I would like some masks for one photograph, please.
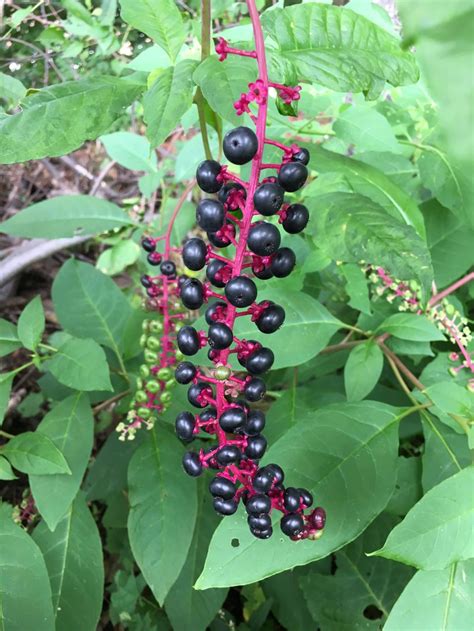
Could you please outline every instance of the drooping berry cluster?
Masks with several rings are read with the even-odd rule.
[[[183,467],[190,476],[199,476],[207,467],[218,472],[209,484],[215,510],[224,516],[236,512],[240,498],[246,505],[250,530],[257,538],[266,539],[273,534],[270,512],[275,508],[283,513],[280,523],[281,530],[294,540],[320,537],[325,521],[324,509],[320,508],[304,513],[314,503],[311,494],[305,489],[284,486],[284,472],[276,463],[260,467],[259,462],[266,450],[267,442],[262,433],[266,421],[264,413],[248,406],[264,397],[267,388],[260,376],[273,367],[274,355],[270,348],[252,340],[240,339],[233,334],[236,317],[249,317],[263,334],[272,334],[284,323],[285,310],[271,301],[257,301],[257,287],[252,277],[263,279],[289,276],[295,265],[295,253],[289,248],[281,246],[281,235],[275,221],[276,217],[288,233],[302,232],[310,216],[305,205],[284,203],[285,192],[297,191],[305,184],[309,152],[293,145],[289,147],[265,138],[267,102],[269,84],[259,18],[253,1],[249,0],[248,5],[254,28],[256,51],[250,52],[227,48],[220,53],[223,60],[227,54],[243,54],[258,60],[259,78],[250,87],[258,113],[250,115],[256,124],[256,132],[244,126],[231,130],[224,138],[223,151],[228,161],[236,165],[252,163],[249,182],[241,180],[226,167],[213,160],[206,160],[197,169],[196,179],[202,191],[218,197],[203,199],[197,206],[196,221],[207,234],[210,245],[195,236],[183,246],[183,260],[188,269],[198,272],[206,267],[206,280],[188,279],[181,285],[180,296],[186,308],[194,310],[209,302],[205,312],[208,331],[199,331],[191,326],[183,326],[176,337],[179,349],[185,356],[192,356],[209,344],[208,356],[215,366],[211,369],[200,368],[188,360],[179,364],[175,373],[177,383],[189,385],[188,400],[200,413],[182,411],[176,418],[176,433],[183,442],[189,443],[202,432],[217,438],[211,447],[184,453]],[[264,164],[263,159],[264,144],[279,147],[283,152],[282,164]],[[248,375],[240,377],[232,371],[228,358],[235,356]],[[276,176],[261,178],[263,169],[276,169]],[[224,257],[218,251],[227,246],[233,255]]]

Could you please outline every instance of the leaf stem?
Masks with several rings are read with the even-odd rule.
[[[15,436],[3,430],[0,430],[0,437],[1,437],[5,438],[9,440],[13,438]]]
[[[201,0],[201,62],[205,60],[210,54],[211,30],[211,0]],[[199,86],[195,94],[194,101],[197,107],[199,122],[204,150],[206,159],[211,160],[212,156],[207,129],[205,113],[205,104],[204,97]]]

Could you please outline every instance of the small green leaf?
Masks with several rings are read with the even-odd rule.
[[[382,372],[383,364],[383,354],[379,346],[370,340],[364,343],[353,348],[346,363],[344,370],[344,379],[346,392],[348,401],[353,402],[362,400],[371,392],[376,385]]]
[[[0,627],[6,631],[55,631],[54,617],[52,604],[50,584],[46,567],[41,551],[33,540],[24,529],[14,523],[5,506],[2,506],[0,513],[0,565],[3,569],[0,573]]]
[[[157,164],[157,159],[156,154],[151,148],[149,141],[143,136],[130,132],[121,131],[101,136],[100,139],[110,157],[121,165],[128,169],[142,171],[152,171],[156,170]]]
[[[380,326],[378,330],[383,331],[399,338],[411,341],[444,341],[445,337],[437,327],[425,316],[412,313],[397,313],[388,317]]]
[[[83,235],[91,235],[129,225],[133,223],[124,211],[114,204],[106,200],[87,195],[68,195],[55,197],[32,205],[21,211],[0,225],[0,230],[10,235],[33,238],[43,238],[50,239]]]
[[[129,266],[134,264],[139,258],[141,251],[137,243],[129,239],[121,240],[110,248],[101,253],[97,261],[96,265],[99,270],[105,274],[113,276],[121,272]]]
[[[41,297],[38,295],[25,307],[20,316],[17,325],[18,336],[24,346],[28,349],[34,351],[40,342],[45,326],[45,317]]]
[[[33,538],[43,553],[50,578],[56,631],[95,631],[102,608],[104,573],[101,539],[95,522],[82,496],[78,496],[65,516],[59,523],[54,532],[49,531],[45,523],[40,523],[33,533]]]
[[[8,109],[16,107],[21,100],[25,95],[27,91],[23,84],[16,78],[0,72],[0,100],[5,101]]]
[[[350,297],[349,304],[352,307],[369,315],[371,314],[371,303],[369,297],[368,285],[366,275],[359,265],[348,263],[341,266],[342,272],[346,280],[346,291]]]
[[[158,77],[151,87],[145,94],[143,100],[145,120],[148,126],[147,135],[153,147],[159,146],[166,138],[191,106],[194,86],[192,76],[196,62],[191,60],[184,60],[176,65],[161,71]]]
[[[333,129],[339,138],[349,145],[353,146],[355,151],[356,155],[365,151],[385,151],[397,153],[401,151],[401,146],[397,140],[393,129],[387,119],[374,108],[363,104],[359,103],[348,108],[340,114],[334,124]]]
[[[458,434],[449,427],[440,422],[427,412],[422,421],[425,443],[422,458],[423,465],[422,480],[423,489],[426,492],[440,483],[459,472],[463,468],[471,464],[471,456],[465,434]]]
[[[173,0],[120,0],[122,19],[130,25],[146,34],[168,54],[172,61],[174,61],[184,42],[186,33],[180,12]]]
[[[37,431],[51,440],[64,456],[71,470],[71,475],[62,474],[52,475],[30,475],[29,479],[33,496],[39,511],[51,531],[54,531],[58,523],[62,519],[69,508],[78,491],[91,454],[93,440],[94,422],[87,396],[83,394],[75,394],[58,403],[43,419],[38,427]]]
[[[60,383],[74,389],[84,391],[113,390],[110,382],[109,369],[104,351],[93,339],[86,339],[71,338],[64,343],[53,357],[44,364],[45,368],[51,372]]]
[[[21,343],[18,337],[17,333],[17,329],[15,325],[7,320],[3,319],[0,319],[0,357],[8,354],[16,350],[21,347]]]
[[[446,569],[437,571],[418,571],[408,584],[393,608],[384,627],[384,631],[398,631],[412,629],[437,629],[445,631],[470,631],[474,615],[474,611],[471,595],[474,591],[474,559],[464,562],[456,563]]]
[[[383,547],[372,554],[399,561],[423,569],[430,570],[445,569],[454,562],[468,559],[474,557],[474,533],[472,527],[472,521],[474,514],[474,506],[472,500],[472,491],[474,483],[474,467],[470,466],[453,476],[445,480],[429,491],[424,496],[409,512],[401,524],[393,529]]]
[[[174,582],[178,577],[185,562],[192,538],[197,511],[197,501],[196,482],[183,474],[179,465],[181,454],[174,435],[166,429],[156,424],[132,458],[129,468],[129,498],[131,507],[128,522],[128,530],[130,543],[135,559],[158,602],[162,605]]]
[[[106,132],[123,111],[143,91],[143,85],[132,82],[128,79],[98,75],[93,78],[66,82],[44,88],[23,99],[21,112],[0,119],[0,163],[6,164],[67,154],[82,145],[85,140],[93,139]],[[72,115],[76,111],[80,111],[80,115]]]
[[[2,449],[2,455],[6,457],[15,468],[25,473],[32,474],[48,475],[59,474],[71,474],[71,471],[66,460],[61,452],[50,439],[38,432],[24,432],[11,439]]]
[[[8,460],[2,456],[0,456],[0,480],[12,480],[17,478],[14,473]]]

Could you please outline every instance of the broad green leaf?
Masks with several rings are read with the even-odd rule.
[[[100,344],[106,345],[120,355],[119,349],[126,322],[133,312],[130,305],[115,283],[108,277],[90,265],[71,259],[65,263],[56,277],[52,287],[52,298],[57,316],[65,330],[78,337],[92,338]]]
[[[363,104],[357,103],[344,111],[339,115],[332,128],[339,138],[349,145],[353,146],[356,155],[365,151],[387,151],[396,153],[400,151],[400,147],[392,127],[386,118],[373,107]]]
[[[423,418],[423,431],[425,442],[422,458],[423,469],[422,478],[423,489],[426,492],[448,478],[456,474],[463,468],[471,464],[471,456],[465,434],[459,435],[428,413]]]
[[[474,506],[472,500],[472,491],[474,483],[474,467],[470,466],[431,489],[409,512],[401,524],[390,533],[383,547],[374,554],[412,565],[420,569],[433,570],[446,568],[454,562],[474,557],[474,533],[472,527],[472,521],[474,514]]]
[[[278,515],[275,515],[274,536],[263,544],[249,533],[245,512],[241,509],[235,516],[226,517],[213,536],[203,572],[196,583],[198,589],[251,583],[287,569],[323,558],[355,539],[384,508],[393,492],[396,483],[398,450],[398,422],[400,410],[381,403],[367,401],[354,404],[336,404],[317,411],[310,417],[294,426],[271,447],[264,462],[277,462],[287,473],[287,484],[307,488],[313,493],[315,504],[323,506],[328,516],[324,535],[317,541],[302,541],[297,544],[279,535]]]
[[[153,148],[159,146],[176,126],[182,117],[192,105],[193,91],[194,87],[192,76],[196,63],[192,60],[184,60],[174,66],[161,71],[156,80],[143,97],[144,117],[147,124],[147,135]]]
[[[173,0],[120,0],[121,12],[122,19],[130,25],[146,34],[168,54],[172,61],[174,61],[185,39],[185,30],[180,12]]]
[[[307,604],[302,590],[300,586],[300,578],[306,574],[309,566],[297,567],[290,571],[277,574],[265,580],[262,585],[266,598],[273,598],[272,612],[284,629],[309,630],[313,628],[314,622],[308,610]]]
[[[41,551],[25,530],[13,522],[6,505],[0,508],[0,564],[2,568],[0,575],[0,628],[5,631],[55,631],[54,618],[51,596],[51,590],[46,567]]]
[[[78,491],[91,454],[93,440],[94,424],[89,403],[86,394],[75,394],[62,401],[51,410],[43,419],[38,427],[37,431],[51,440],[64,456],[71,470],[71,475],[30,475],[29,479],[32,492],[37,507],[50,530],[54,531],[58,523],[62,519],[69,508]]]
[[[472,595],[474,588],[474,560],[456,563],[446,569],[437,571],[418,571],[409,583],[394,606],[384,627],[384,631],[400,631],[405,630],[422,631],[434,629],[446,631],[471,631],[474,614]]]
[[[45,363],[45,369],[51,372],[60,383],[74,389],[82,391],[113,390],[110,382],[109,369],[104,351],[93,339],[87,339],[71,338],[62,345],[51,359]]]
[[[253,339],[271,347],[275,355],[274,369],[290,366],[295,366],[307,361],[319,353],[327,344],[332,336],[342,325],[321,303],[305,293],[289,291],[282,292],[276,289],[259,291],[258,300],[272,300],[283,307],[286,313],[285,322],[279,330],[270,336],[259,332],[254,323],[247,318],[239,318],[236,323],[235,330],[237,336],[243,339]]]
[[[156,45],[152,45],[141,52],[133,59],[129,62],[127,67],[134,70],[149,73],[159,68],[165,68],[171,65],[171,61],[169,56],[163,49]]]
[[[0,456],[0,480],[13,480],[17,478],[14,473],[8,461],[2,456]]]
[[[383,208],[369,199],[358,194],[334,193],[317,197],[314,201],[315,210],[308,228],[318,237],[318,244],[333,260],[345,262],[358,263],[362,261],[383,267],[392,275],[403,280],[419,280],[427,295],[433,278],[430,256],[426,245],[411,226],[404,224],[390,216]]]
[[[102,75],[87,79],[62,83],[41,89],[22,101],[22,112],[0,119],[0,163],[6,164],[67,154],[81,146],[84,141],[95,138],[106,132],[126,107],[130,105],[143,89],[142,85],[127,80]]]
[[[413,505],[417,503],[422,496],[423,492],[421,481],[422,473],[422,458],[413,456],[409,457],[399,456],[398,461],[398,475],[395,490],[385,511],[396,516],[402,516],[406,515]]]
[[[345,387],[348,401],[353,402],[362,400],[371,392],[379,380],[383,366],[383,354],[379,346],[370,340],[352,349],[344,369],[344,375]]]
[[[203,591],[193,589],[193,585],[203,568],[207,551],[212,534],[219,522],[219,518],[213,509],[209,493],[205,487],[200,503],[193,537],[186,561],[177,579],[166,598],[164,606],[173,628],[192,631],[205,631],[222,605],[227,593],[226,589],[214,589]]]
[[[121,131],[101,136],[100,140],[104,145],[107,152],[110,157],[121,165],[128,169],[143,171],[151,171],[156,170],[157,164],[157,159],[156,154],[151,148],[149,141],[143,136],[130,132]]]
[[[474,241],[474,230],[471,229],[450,211],[442,206],[434,199],[422,206],[426,225],[428,246],[430,250],[437,286],[441,288],[456,280],[474,266],[474,249],[471,245]]]
[[[185,201],[178,215],[175,220],[171,233],[171,244],[178,247],[182,244],[184,240],[195,224],[195,204],[189,201]],[[152,225],[159,231],[159,235],[165,233],[177,204],[176,198],[168,198],[165,203],[161,206],[159,215],[156,220]],[[157,249],[165,248],[163,244],[158,243]]]
[[[163,179],[163,172],[154,172],[148,173],[140,177],[138,181],[139,190],[147,199],[151,198],[153,194],[158,188],[160,184]]]
[[[45,523],[41,522],[33,533],[33,538],[43,553],[50,578],[55,619],[55,631],[95,631],[102,607],[104,574],[101,539],[95,522],[82,496],[78,496],[67,513],[57,526],[54,532],[49,531]]]
[[[0,356],[6,355],[16,350],[21,347],[21,343],[18,337],[17,330],[16,326],[12,323],[4,319],[0,319]]]
[[[370,315],[371,311],[371,305],[369,296],[368,283],[366,275],[359,265],[348,263],[341,266],[341,270],[346,280],[346,291],[350,297],[349,304],[353,308]]]
[[[121,240],[110,248],[101,253],[97,261],[96,265],[99,270],[105,274],[113,276],[121,272],[127,267],[134,264],[139,258],[141,251],[139,245],[130,239]]]
[[[335,562],[337,569],[334,575],[324,575],[319,573],[317,563],[306,576],[300,579],[309,609],[320,627],[328,631],[339,631],[344,628],[359,631],[369,629],[380,629],[385,622],[394,603],[413,574],[413,570],[396,563],[381,559],[368,558],[365,553],[383,542],[387,532],[397,521],[393,518],[383,514],[356,540],[335,554]],[[368,620],[364,613],[371,607],[381,613],[376,619]]]
[[[40,342],[45,326],[45,316],[41,298],[38,294],[34,299],[29,302],[20,315],[17,326],[17,330],[18,336],[24,346],[30,350],[35,350]]]
[[[27,91],[24,85],[16,78],[7,74],[0,72],[0,102],[4,100],[8,109],[16,107],[21,100],[25,95]]]
[[[426,316],[413,313],[395,313],[387,318],[380,326],[379,330],[399,338],[411,341],[445,341],[445,336],[441,332]]]
[[[429,411],[435,414],[444,422],[447,415],[453,414],[464,419],[466,424],[474,418],[474,394],[469,389],[456,384],[452,381],[445,381],[434,384],[426,389],[426,394],[433,402],[435,407]],[[460,433],[464,431],[453,419],[449,419],[447,423],[451,426]]]
[[[389,177],[381,170],[363,162],[325,149],[314,144],[309,146],[311,157],[310,167],[321,173],[341,173],[350,184],[355,192],[367,197],[384,208],[389,214],[395,218],[401,219],[406,223],[414,227],[420,237],[425,238],[425,228],[422,214],[415,201]]]
[[[16,214],[0,225],[1,231],[11,235],[32,238],[44,238],[49,239],[94,234],[131,225],[132,222],[124,211],[114,204],[106,200],[87,195],[69,195],[55,197],[32,205]]]
[[[181,571],[186,559],[192,539],[197,512],[197,495],[196,482],[184,474],[180,465],[182,451],[174,435],[169,430],[157,425],[147,435],[146,439],[133,456],[128,469],[130,511],[128,523],[129,540],[135,559],[158,602],[162,604]]]
[[[362,16],[347,9],[314,3],[265,11],[262,20],[264,30],[276,44],[278,52],[273,53],[294,64],[299,79],[319,84],[339,92],[363,92],[374,98],[381,92],[386,81],[394,85],[402,85],[416,82],[418,78],[418,71],[414,57],[409,53],[403,52],[397,39]]]
[[[32,432],[28,431],[18,435],[13,438],[3,447],[1,452],[10,462],[17,469],[25,473],[43,475],[66,474],[70,475],[71,471],[66,460],[61,452],[49,438],[39,432]]]
[[[237,116],[233,103],[239,99],[242,92],[246,92],[249,83],[255,81],[257,73],[255,61],[239,57],[230,56],[224,62],[220,62],[216,56],[212,55],[199,64],[192,77],[201,90],[206,100],[214,111],[225,119],[234,124],[241,123],[242,118]]]

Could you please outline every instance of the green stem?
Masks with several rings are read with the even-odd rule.
[[[39,346],[40,347],[51,351],[56,352],[59,350],[56,348],[46,344],[40,343]]]
[[[201,61],[203,61],[210,55],[211,37],[211,0],[202,0],[201,5]],[[205,104],[203,95],[199,86],[195,94],[194,101],[197,107],[199,122],[204,150],[206,159],[212,160],[212,154],[209,141],[205,113]]]
[[[0,437],[1,437],[5,438],[9,440],[15,437],[13,435],[9,433],[4,431],[5,430],[0,430]]]

